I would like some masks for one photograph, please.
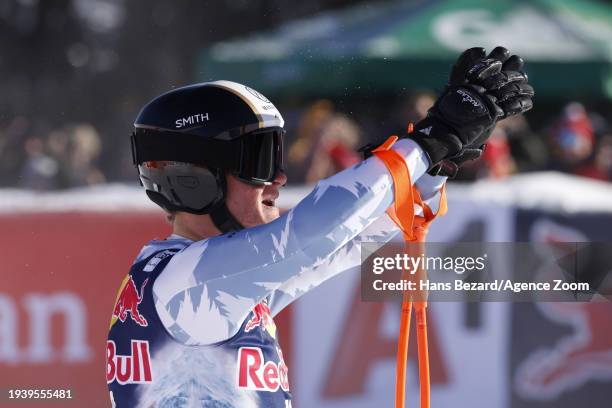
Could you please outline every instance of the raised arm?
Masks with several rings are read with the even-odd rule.
[[[341,273],[357,270],[361,263],[361,243],[368,242],[386,243],[394,239],[399,232],[398,227],[386,213],[377,219],[365,229],[333,254],[325,259],[321,264],[309,270],[304,270],[299,274],[292,277],[271,294],[269,305],[273,316],[277,314],[288,305],[327,280]],[[446,177],[424,174],[416,183],[418,189],[425,202],[433,211],[437,213],[441,195],[440,189],[446,181]],[[417,207],[414,213],[419,214],[423,211]]]
[[[328,258],[342,248],[382,215],[393,201],[392,179],[383,163],[378,158],[372,158],[319,182],[313,191],[291,210],[272,223],[196,242],[174,256],[155,282],[153,289],[158,314],[169,332],[179,341],[191,344],[210,344],[230,338],[235,334],[252,307],[292,278],[327,262]],[[422,150],[410,139],[398,141],[394,148],[404,157],[414,181],[422,176],[429,165]]]

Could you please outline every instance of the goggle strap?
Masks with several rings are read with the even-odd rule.
[[[237,169],[240,164],[240,140],[224,141],[212,139],[205,139],[199,136],[167,131],[149,131],[145,129],[140,129],[132,135],[133,153],[134,159],[137,165],[148,161],[172,161],[190,163],[210,167],[226,169]]]

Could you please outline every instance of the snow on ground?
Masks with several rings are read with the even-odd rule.
[[[612,212],[612,183],[606,183],[555,172],[545,172],[519,175],[500,181],[481,181],[473,183],[451,183],[448,188],[449,206],[455,200],[472,201],[525,208],[538,208],[562,212],[590,211],[605,212]],[[147,198],[142,188],[136,185],[118,184],[106,184],[98,186],[51,192],[36,192],[28,190],[10,189],[0,189],[0,213],[29,212],[100,211],[126,211],[133,210],[157,211],[158,207]],[[291,208],[311,191],[314,186],[297,186],[282,188],[278,204],[281,208]]]

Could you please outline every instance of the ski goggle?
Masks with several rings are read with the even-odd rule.
[[[246,182],[258,185],[265,185],[272,184],[279,171],[283,171],[283,139],[285,132],[283,128],[277,127],[256,130],[228,141],[204,138],[200,136],[169,131],[156,131],[148,129],[137,129],[132,136],[132,149],[134,164],[139,165],[145,162],[169,161],[189,163],[229,171],[237,177]]]
[[[242,180],[251,183],[261,185],[272,184],[279,171],[283,171],[283,140],[285,132],[282,128],[264,129],[251,132],[240,139],[240,156],[238,169],[234,169],[233,174]]]

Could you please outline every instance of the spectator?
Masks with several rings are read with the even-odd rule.
[[[548,147],[543,138],[532,130],[524,114],[522,114],[507,118],[498,123],[497,127],[502,129],[505,132],[512,157],[515,163],[517,172],[536,171],[545,169],[550,160]]]
[[[16,116],[9,121],[7,126],[0,130],[0,183],[4,185],[11,185],[22,184],[18,179],[24,166],[25,161],[27,160],[24,143],[31,129],[31,125],[28,119],[23,116]]]
[[[69,144],[69,134],[63,129],[57,129],[50,132],[47,138],[46,147],[49,154],[52,157],[56,160],[59,166],[57,176],[57,184],[58,188],[66,188],[70,187],[70,173]]]
[[[81,124],[76,126],[72,130],[70,139],[69,160],[69,186],[74,187],[97,184],[105,181],[104,175],[96,166],[95,162],[99,155],[101,150],[101,142],[98,133],[93,126],[86,124]]]
[[[308,183],[315,183],[321,179],[326,178],[342,170],[355,164],[361,160],[361,156],[355,151],[358,147],[360,138],[360,132],[358,126],[351,119],[344,115],[340,114],[335,114],[325,123],[315,146],[313,146],[313,153],[311,163],[306,173],[306,177],[305,181]]]
[[[48,190],[57,188],[57,177],[59,169],[58,162],[44,151],[44,144],[43,140],[37,137],[29,137],[26,141],[24,145],[26,157],[20,172],[20,187],[38,190]]]
[[[592,153],[595,139],[592,124],[586,110],[582,104],[573,102],[565,106],[560,119],[550,132],[549,139],[554,160],[550,166],[553,169],[574,173],[579,166],[583,165]]]
[[[306,173],[311,166],[314,156],[314,148],[319,142],[324,127],[327,122],[333,116],[333,106],[331,102],[327,100],[318,100],[306,108],[299,122],[297,129],[297,138],[289,147],[287,160],[288,164],[287,172],[289,177],[299,183],[304,182]]]
[[[497,126],[494,130],[490,138],[487,142],[486,147],[482,159],[482,170],[480,177],[484,177],[497,179],[504,178],[516,172],[516,165],[512,155],[504,127]],[[479,164],[479,161],[474,162]]]
[[[587,177],[604,181],[612,181],[612,134],[608,133],[600,138],[598,142],[593,156],[593,160],[577,169],[576,174]]]

